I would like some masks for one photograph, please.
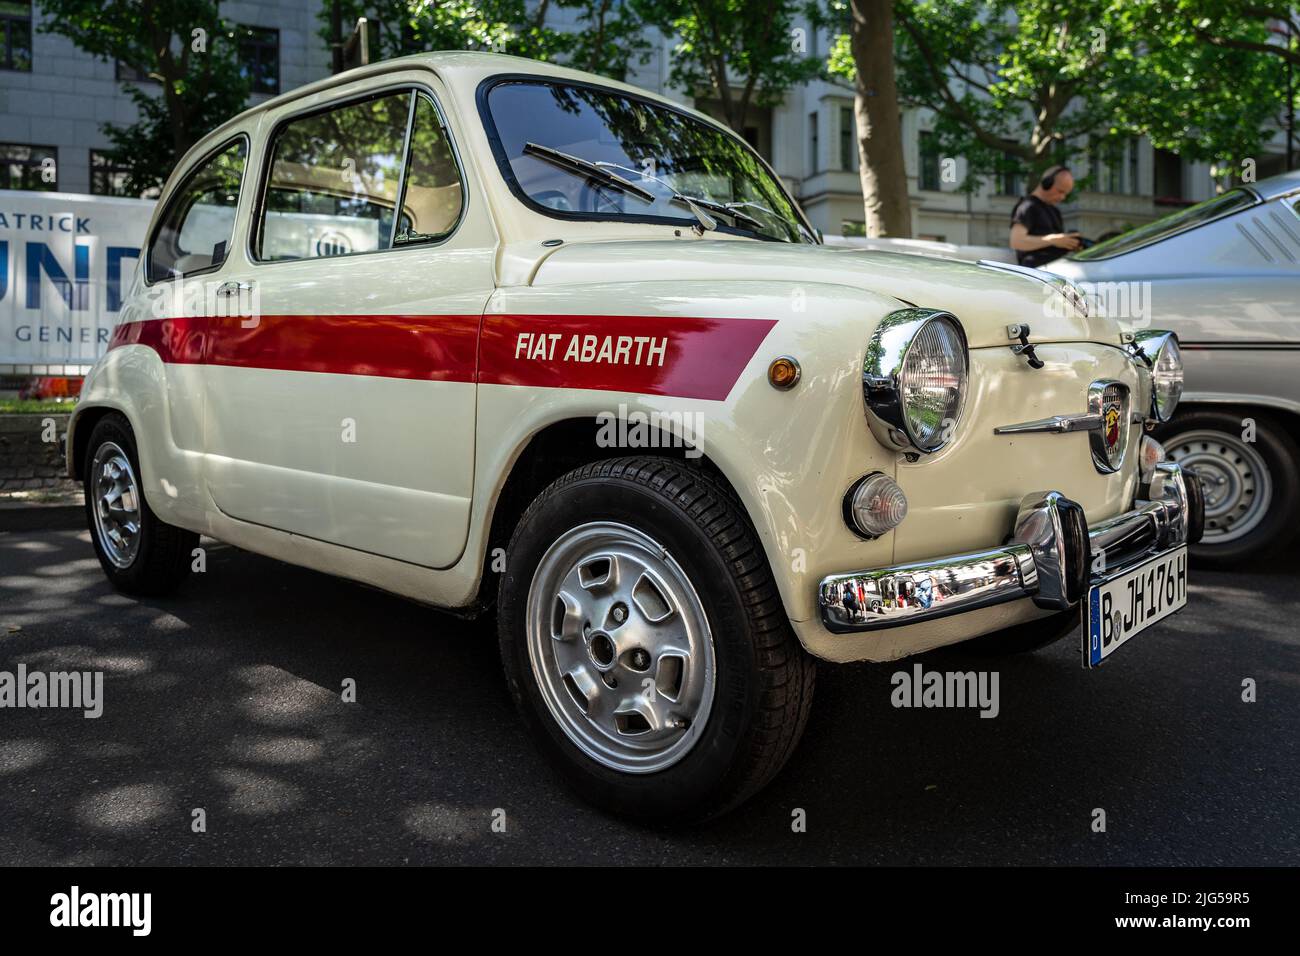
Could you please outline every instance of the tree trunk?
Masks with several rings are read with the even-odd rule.
[[[912,233],[910,207],[902,142],[902,124],[895,77],[893,13],[891,0],[851,0],[852,18],[851,49],[856,69],[855,114],[859,137],[860,174],[864,198],[867,236],[875,237],[910,238]]]

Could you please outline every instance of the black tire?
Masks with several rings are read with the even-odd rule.
[[[1241,442],[1246,417],[1255,421],[1255,440],[1251,446],[1262,460],[1272,487],[1271,500],[1258,524],[1249,532],[1233,540],[1215,542],[1215,531],[1222,519],[1208,513],[1203,540],[1189,549],[1197,566],[1229,570],[1247,561],[1270,557],[1284,549],[1295,539],[1300,521],[1300,453],[1294,440],[1276,418],[1250,410],[1225,411],[1194,407],[1178,411],[1171,422],[1157,428],[1154,434],[1176,460],[1188,460],[1179,447],[1180,437],[1197,432],[1215,432],[1223,434],[1225,442]],[[1210,474],[1201,470],[1208,511],[1214,511],[1212,501],[1215,491]]]
[[[635,457],[590,463],[558,479],[535,499],[519,522],[507,551],[507,567],[499,585],[499,640],[508,686],[525,723],[552,766],[581,797],[608,812],[648,821],[696,822],[723,814],[757,792],[779,771],[792,753],[806,725],[814,689],[815,663],[793,635],[764,553],[740,503],[729,489],[698,469],[670,459]],[[595,761],[571,741],[547,706],[531,667],[526,631],[527,597],[540,561],[550,545],[569,529],[594,521],[620,522],[655,538],[685,571],[705,610],[716,658],[715,694],[705,728],[693,746],[675,764],[653,773],[626,773]]]
[[[139,545],[129,565],[121,568],[110,559],[98,535],[94,511],[96,504],[92,495],[91,470],[98,451],[109,441],[126,453],[139,486],[143,488],[136,442],[129,423],[121,414],[110,413],[96,423],[87,446],[83,475],[86,515],[91,540],[104,573],[117,590],[133,595],[158,596],[173,592],[189,573],[199,538],[196,533],[162,522],[153,512],[143,494],[139,495]]]
[[[981,656],[996,657],[1032,652],[1044,648],[1072,635],[1078,639],[1081,625],[1081,605],[1076,608],[993,632],[961,643],[959,647]]]

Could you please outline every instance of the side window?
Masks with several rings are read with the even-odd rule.
[[[278,131],[270,150],[271,163],[258,238],[257,257],[262,260],[287,260],[373,251],[391,246],[411,99],[411,93],[381,96],[290,121]]]
[[[185,178],[172,196],[148,251],[147,273],[150,283],[220,268],[225,261],[232,237],[239,190],[245,166],[247,143],[242,137],[201,163]]]
[[[269,150],[270,167],[255,253],[260,261],[278,261],[353,254],[442,239],[455,228],[465,201],[458,167],[432,101],[412,91],[384,95],[289,121],[276,135]]]
[[[411,132],[407,176],[403,193],[403,215],[393,244],[420,242],[443,238],[454,229],[460,217],[464,200],[462,184],[452,151],[433,103],[424,96],[417,96]]]

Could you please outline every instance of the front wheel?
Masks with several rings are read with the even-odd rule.
[[[139,459],[134,436],[127,419],[112,412],[95,424],[87,447],[84,486],[87,520],[96,554],[105,573],[115,588],[129,594],[160,595],[173,591],[190,571],[193,550],[198,544],[198,534],[160,521],[143,496]]]
[[[773,777],[790,756],[807,722],[816,668],[791,631],[763,551],[732,492],[703,472],[668,459],[626,458],[590,464],[567,474],[542,492],[520,520],[509,547],[499,591],[499,637],[508,684],[524,720],[549,761],[585,799],[608,811],[644,819],[700,820],[719,815],[749,797]]]
[[[1205,499],[1205,521],[1202,541],[1191,548],[1193,556],[1204,566],[1230,568],[1245,559],[1261,558],[1277,552],[1294,538],[1300,518],[1300,453],[1288,433],[1272,417],[1196,408],[1181,412],[1155,432],[1170,458],[1199,476]]]

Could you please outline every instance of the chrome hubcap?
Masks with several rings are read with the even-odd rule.
[[[1249,534],[1264,520],[1270,506],[1273,491],[1271,477],[1263,458],[1252,445],[1229,433],[1205,430],[1179,434],[1167,446],[1169,458],[1198,475],[1204,490],[1206,513],[1203,543],[1210,545],[1227,543]]]
[[[533,675],[551,713],[572,742],[593,759],[607,767],[628,773],[648,773],[664,769],[683,758],[704,731],[715,691],[715,650],[703,605],[684,571],[662,545],[637,529],[614,522],[593,522],[563,533],[544,554],[533,577],[527,601],[527,641]]]
[[[93,508],[95,530],[99,543],[110,561],[119,568],[126,568],[133,562],[139,548],[141,516],[140,511],[140,500],[136,478],[126,453],[113,442],[105,442],[97,451],[90,470],[91,486],[88,492]]]

